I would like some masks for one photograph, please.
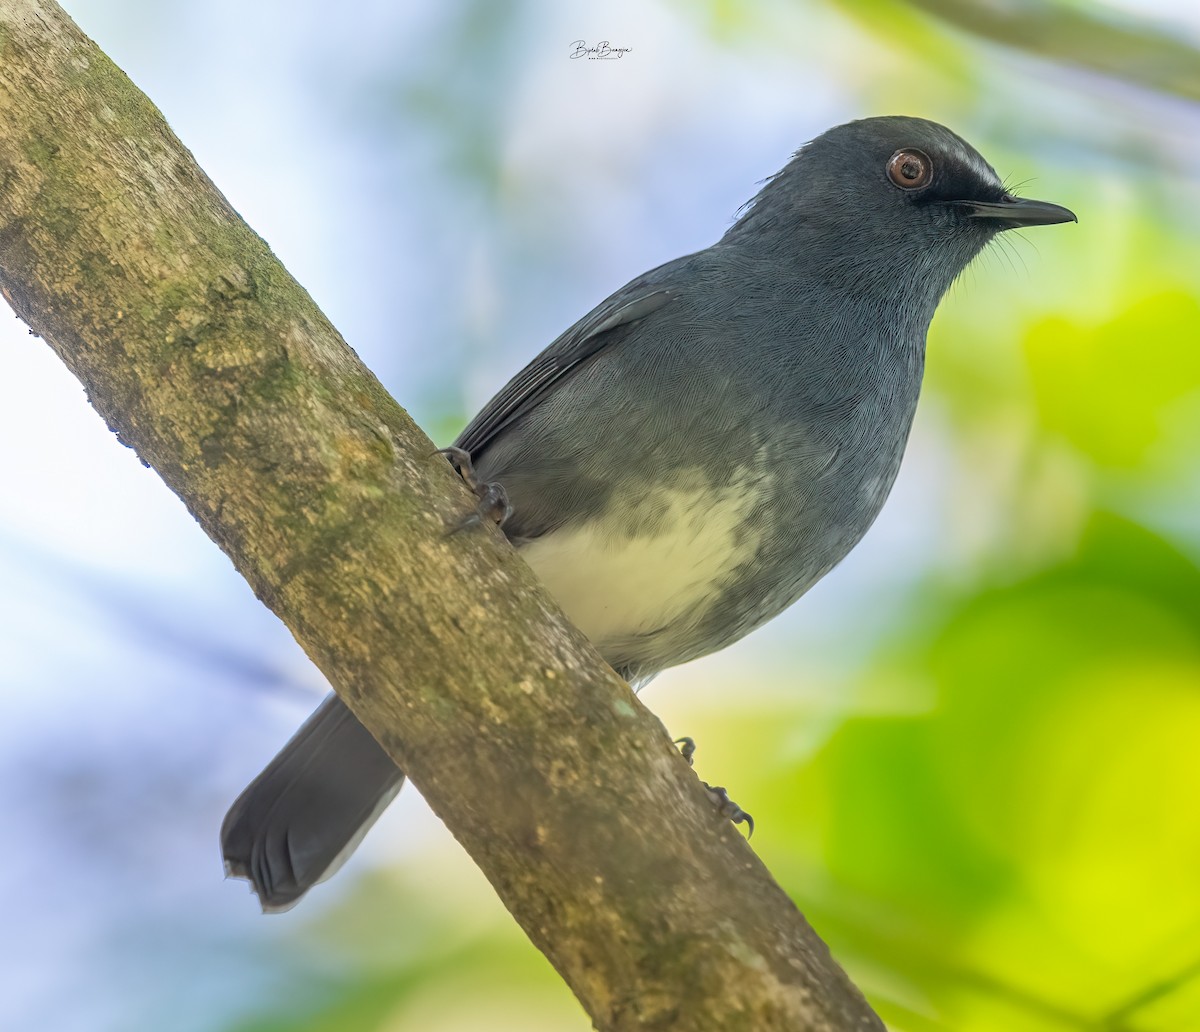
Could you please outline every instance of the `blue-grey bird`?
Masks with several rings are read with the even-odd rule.
[[[836,126],[805,145],[763,188],[716,245],[652,269],[625,285],[555,340],[490,401],[456,440],[480,481],[501,485],[512,507],[503,529],[566,612],[618,672],[636,686],[665,668],[720,650],[787,608],[846,555],[873,523],[897,475],[921,386],[927,330],[941,296],[974,257],[1002,230],[1076,220],[1066,207],[1011,196],[991,166],[963,139],[939,124],[911,117],[881,117]],[[265,911],[284,910],[339,865],[399,789],[405,777],[336,696],[330,696],[232,806],[221,830],[226,870],[251,881]]]

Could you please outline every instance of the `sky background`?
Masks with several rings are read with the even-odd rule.
[[[824,128],[865,114],[906,113],[941,120],[973,143],[1020,192],[1071,206],[1081,223],[1006,235],[947,294],[931,332],[925,392],[897,489],[862,546],[783,617],[721,654],[662,675],[644,696],[672,731],[698,739],[700,776],[727,786],[759,823],[753,844],[896,1031],[1200,1030],[1200,753],[1200,84],[1200,13],[1181,2],[970,4],[879,2],[356,3],[71,0],[66,9],[157,105],[202,166],[416,420],[441,444],[523,363],[606,295],[643,270],[714,242],[763,179]],[[111,435],[49,348],[0,311],[0,916],[0,1027],[65,1032],[365,1030],[396,1032],[583,1032],[584,1014],[410,785],[340,875],[285,916],[262,918],[244,883],[223,881],[216,834],[226,807],[328,690],[322,678],[163,484]],[[576,39],[631,48],[619,62],[570,60]],[[987,12],[1035,27],[1022,47],[999,44]]]

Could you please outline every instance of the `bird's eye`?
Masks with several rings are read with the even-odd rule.
[[[908,190],[917,189],[929,185],[933,175],[933,165],[931,159],[922,151],[915,149],[903,149],[895,152],[888,161],[886,168],[888,177],[895,186]]]

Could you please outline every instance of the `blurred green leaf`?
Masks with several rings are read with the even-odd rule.
[[[1134,469],[1146,463],[1156,448],[1192,447],[1193,441],[1173,442],[1168,438],[1171,407],[1183,400],[1200,404],[1200,299],[1180,287],[1135,302],[1118,316],[1093,328],[1060,318],[1045,319],[1029,328],[1024,341],[1037,408],[1044,429],[1066,437],[1074,447],[1100,465]]]
[[[932,678],[938,701],[927,713],[900,718],[852,718],[798,774],[798,792],[824,802],[805,811],[806,821],[820,821],[819,854],[809,859],[827,872],[810,913],[844,950],[889,969],[926,1000],[931,1028],[1082,1028],[1188,966],[1197,954],[1200,907],[1200,823],[1188,819],[1200,784],[1200,569],[1161,538],[1118,517],[1098,517],[1089,528],[1075,557],[1011,585],[967,593],[946,606],[940,623],[904,645],[911,678]],[[1024,1010],[1020,1024],[986,1016]],[[813,885],[795,886],[801,899],[813,899]]]

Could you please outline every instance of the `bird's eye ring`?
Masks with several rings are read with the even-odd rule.
[[[908,148],[896,151],[887,162],[886,169],[888,177],[893,184],[902,189],[909,190],[918,189],[928,185],[933,178],[933,164],[928,155],[918,149]]]

